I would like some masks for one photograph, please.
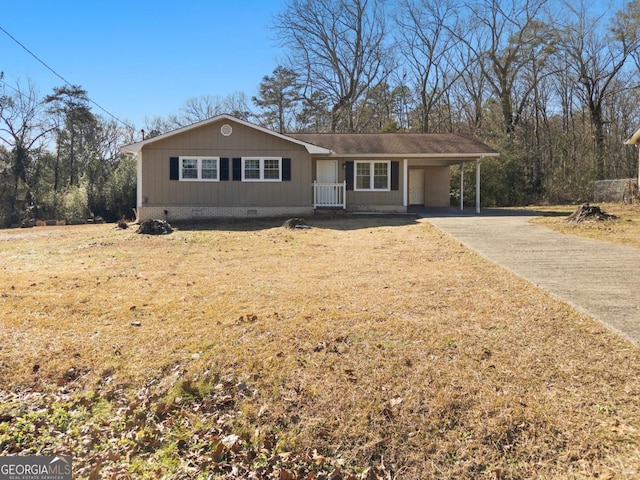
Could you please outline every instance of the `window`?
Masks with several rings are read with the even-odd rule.
[[[390,180],[391,170],[389,161],[355,161],[355,190],[373,190],[386,191],[390,190]]]
[[[248,158],[242,158],[242,181],[282,181],[282,158],[260,158],[254,157]]]
[[[201,164],[201,175],[203,180],[218,180],[218,160],[216,159],[206,158],[208,159],[202,159]]]
[[[243,173],[244,171],[244,180],[260,180],[261,171],[260,166],[260,159],[245,159],[244,164]]]
[[[179,157],[180,165],[180,175],[179,180],[184,181],[219,181],[219,157]]]
[[[280,159],[264,159],[264,179],[275,180],[280,180]]]
[[[182,179],[186,180],[197,179],[198,177],[198,159],[190,159],[186,158],[182,160]]]

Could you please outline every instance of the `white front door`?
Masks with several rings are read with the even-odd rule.
[[[424,170],[420,169],[410,169],[409,172],[409,205],[424,205],[425,199],[425,180],[424,176],[425,174]]]
[[[317,160],[317,173],[316,178],[318,183],[337,183],[337,177],[338,169],[337,160]]]
[[[328,206],[337,205],[339,204],[339,190],[335,185],[338,181],[338,160],[318,160],[316,164],[316,180],[319,185],[316,202],[320,205]]]

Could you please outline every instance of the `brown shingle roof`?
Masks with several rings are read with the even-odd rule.
[[[462,134],[420,134],[398,133],[362,134],[332,134],[328,133],[314,134],[305,134],[293,133],[286,136],[329,149],[340,155],[370,154],[375,155],[385,154],[392,155],[453,155],[457,154],[466,155],[496,155],[497,152],[478,140]]]

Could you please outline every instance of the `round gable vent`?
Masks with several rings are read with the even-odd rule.
[[[230,136],[232,132],[232,128],[231,125],[227,124],[224,124],[221,128],[221,134],[224,136]]]

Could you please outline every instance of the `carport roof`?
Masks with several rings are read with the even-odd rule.
[[[428,134],[406,133],[352,134],[341,134],[321,133],[317,134],[303,133],[285,134],[302,142],[313,144],[331,150],[334,155],[355,157],[370,156],[417,157],[440,157],[479,158],[485,156],[499,156],[498,152],[473,137],[461,134],[448,134],[438,133]]]

